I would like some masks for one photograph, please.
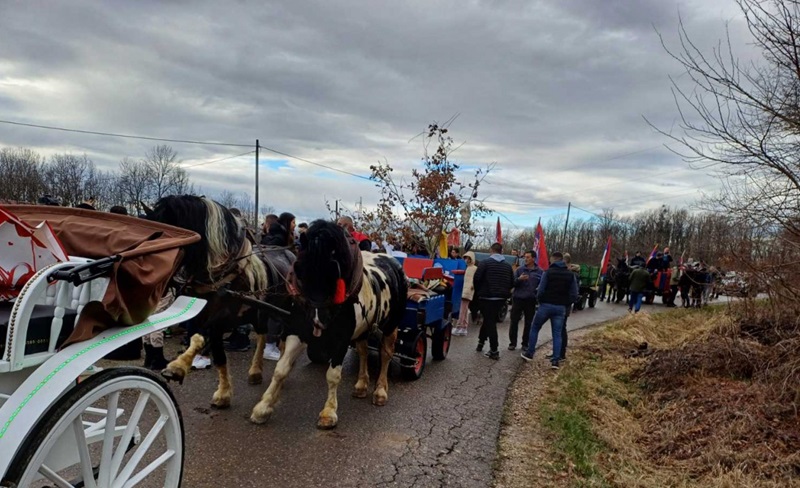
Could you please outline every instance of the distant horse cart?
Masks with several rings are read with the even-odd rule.
[[[0,486],[29,487],[55,486],[84,487],[134,486],[140,483],[169,487],[181,486],[184,456],[183,418],[166,381],[147,370],[130,367],[112,367],[87,375],[92,365],[113,351],[141,337],[195,317],[206,303],[200,299],[180,296],[171,303],[159,301],[182,255],[182,248],[201,239],[196,233],[129,217],[58,207],[8,206],[8,210],[25,222],[49,222],[68,255],[67,260],[39,268],[19,290],[13,301],[0,302],[0,432]]]

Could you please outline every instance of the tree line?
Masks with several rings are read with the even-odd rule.
[[[713,212],[692,212],[688,209],[665,206],[624,216],[611,209],[607,209],[595,217],[571,219],[565,229],[565,221],[561,218],[552,218],[542,223],[547,247],[550,252],[558,250],[570,253],[576,263],[599,264],[609,236],[612,238],[612,259],[623,257],[626,251],[632,257],[638,250],[647,257],[656,245],[662,250],[668,246],[676,262],[682,254],[685,260],[701,260],[730,269],[735,266],[735,256],[745,251],[755,257],[769,252],[769,233],[763,233],[731,215]],[[519,231],[508,231],[504,240],[505,251],[529,249],[534,241],[534,227]],[[495,238],[495,226],[485,226],[476,241],[478,248],[488,247]]]
[[[37,203],[43,196],[48,196],[63,206],[75,206],[90,197],[95,197],[95,207],[99,210],[107,210],[113,206],[124,206],[132,216],[143,214],[146,206],[152,206],[161,197],[173,194],[196,194],[197,190],[185,169],[181,167],[178,153],[169,145],[156,145],[148,150],[141,158],[123,157],[116,170],[103,171],[85,154],[59,153],[46,157],[28,148],[0,148],[0,202]],[[226,206],[239,208],[248,222],[256,222],[253,199],[247,193],[238,194],[228,191],[224,191],[213,198]],[[265,206],[262,211],[271,212],[271,207]]]

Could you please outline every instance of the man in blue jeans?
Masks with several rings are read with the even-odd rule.
[[[636,265],[630,275],[629,284],[630,299],[628,305],[629,312],[638,313],[640,310],[643,298],[647,291],[649,283],[651,279],[651,274],[644,268]]]
[[[563,259],[563,253],[555,252],[550,257],[551,265],[543,274],[537,292],[539,307],[534,317],[527,350],[520,355],[526,361],[531,361],[538,341],[538,334],[546,321],[550,319],[553,341],[553,355],[551,359],[552,369],[558,369],[559,365],[561,349],[562,331],[566,314],[566,308],[577,301],[578,295],[578,286],[573,272],[568,269]]]

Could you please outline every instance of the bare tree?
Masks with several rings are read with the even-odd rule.
[[[800,116],[800,2],[793,0],[737,0],[755,44],[764,56],[757,62],[741,63],[733,52],[729,36],[726,42],[706,54],[691,40],[682,23],[680,27],[680,50],[665,48],[682,67],[692,83],[690,91],[673,82],[673,90],[681,120],[680,133],[662,132],[679,145],[677,152],[694,167],[713,168],[723,177],[724,189],[718,196],[710,199],[706,204],[723,210],[733,219],[743,222],[750,235],[766,236],[781,246],[772,248],[778,251],[768,262],[757,263],[754,259],[764,240],[744,247],[750,253],[737,256],[771,278],[788,271],[795,276],[800,276],[797,263],[800,249]],[[783,287],[792,296],[797,294]]]
[[[44,165],[44,158],[36,152],[26,148],[2,148],[0,152],[0,191],[0,200],[24,202],[36,202],[42,195],[44,188],[42,173]]]
[[[136,161],[126,157],[121,160],[119,167],[120,168],[119,185],[125,200],[125,204],[129,211],[137,215],[144,212],[142,204],[149,198],[150,192],[149,187],[151,179],[151,174],[149,168],[140,161]]]
[[[77,156],[70,154],[54,154],[44,171],[45,188],[47,192],[59,198],[64,206],[74,206],[91,196],[96,196],[89,193],[96,186],[96,171],[94,163],[85,155]]]
[[[150,193],[149,197],[153,202],[167,195],[187,193],[191,189],[187,172],[179,166],[178,155],[176,151],[171,147],[167,145],[157,145],[150,149],[142,161],[147,170],[151,180],[149,189]]]

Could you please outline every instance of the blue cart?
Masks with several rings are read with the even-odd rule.
[[[422,376],[427,362],[428,350],[428,338],[431,342],[431,354],[434,360],[444,360],[449,352],[453,323],[458,317],[463,287],[464,273],[457,263],[440,263],[443,267],[433,267],[434,262],[428,259],[406,258],[402,264],[411,282],[428,282],[432,280],[443,280],[444,284],[429,291],[410,289],[404,317],[398,329],[398,336],[395,346],[395,358],[399,360],[403,377],[410,380],[416,380]],[[453,279],[445,279],[444,269],[453,275]]]

